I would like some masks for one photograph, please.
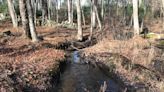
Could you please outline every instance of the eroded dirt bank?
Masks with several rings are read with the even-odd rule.
[[[59,68],[61,64],[64,60],[65,59],[65,55],[64,51],[51,48],[47,48],[45,47],[40,43],[35,43],[37,44],[30,43],[27,41],[23,40],[23,43],[21,38],[16,38],[10,37],[7,41],[6,43],[1,43],[0,50],[0,91],[3,92],[18,92],[16,91],[23,92],[34,92],[44,91],[49,89],[54,86],[58,81],[59,73],[60,68]],[[53,82],[53,86],[52,84],[51,82]]]
[[[140,37],[137,37],[132,39],[123,41],[116,40],[104,39],[94,46],[84,49],[81,53],[81,57],[87,62],[89,62],[98,66],[107,74],[110,76],[119,83],[124,86],[126,91],[131,92],[163,92],[164,88],[163,84],[164,82],[163,77],[164,79],[164,73],[163,75],[164,67],[163,69],[164,53],[162,48],[160,48],[164,45],[159,46],[159,42],[160,44],[161,42],[153,40],[144,39]]]
[[[40,37],[45,38],[43,37],[53,38],[53,40],[45,40],[37,43],[33,43],[26,39],[21,37],[21,30],[9,29],[11,30],[7,29],[12,33],[9,35],[1,35],[0,38],[0,91],[3,92],[40,92],[49,91],[55,88],[59,81],[60,76],[60,72],[63,64],[65,61],[65,52],[62,50],[57,49],[63,44],[60,43],[65,42],[65,36],[60,36],[63,35],[59,33],[53,28],[48,28],[50,29],[44,28],[39,28],[36,30],[38,30]],[[47,34],[50,32],[57,32],[58,36],[54,38],[54,37],[51,36],[54,34]],[[2,32],[6,31],[6,29],[2,29],[0,32]]]

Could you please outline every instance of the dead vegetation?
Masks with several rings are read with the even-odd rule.
[[[163,72],[164,52],[162,47],[163,45],[157,46],[164,40],[145,39],[141,37],[138,36],[131,39],[123,40],[115,40],[111,39],[111,34],[106,34],[110,37],[107,37],[100,41],[95,45],[91,47],[83,49],[82,57],[86,59],[87,62],[91,62],[94,63],[104,70],[108,74],[118,81],[120,83],[124,85],[126,85],[125,88],[127,87],[127,91],[132,91],[137,90],[137,92],[145,91],[152,92],[163,92],[164,88],[164,77]],[[157,26],[156,24],[150,28],[153,29],[152,32],[157,32],[161,31],[161,27],[155,30],[154,28]]]
[[[39,35],[43,40],[43,41],[36,43],[32,43],[28,40],[21,37],[21,28],[16,29],[10,28],[10,24],[9,28],[3,27],[0,28],[2,33],[5,30],[10,30],[13,35],[2,36],[0,40],[0,64],[1,62],[0,69],[0,91],[5,92],[3,91],[9,92],[21,90],[24,91],[43,91],[47,90],[51,87],[54,87],[51,83],[52,75],[56,79],[55,82],[57,82],[56,74],[59,68],[59,64],[63,61],[64,57],[64,52],[61,50],[56,50],[71,43],[66,43],[74,39],[76,34],[76,30],[72,29],[56,27],[38,27],[37,31]],[[163,63],[164,59],[163,46],[163,40],[145,39],[141,37],[137,36],[130,39],[119,40],[113,39],[111,34],[109,35],[102,32],[96,32],[93,36],[100,41],[95,45],[88,48],[84,48],[87,46],[84,46],[83,55],[86,60],[92,62],[96,61],[96,64],[100,66],[110,74],[112,72],[118,76],[118,82],[122,81],[126,85],[127,89],[131,91],[133,90],[139,89],[139,91],[144,90],[157,91],[163,91],[163,78],[164,70]],[[154,30],[157,25],[151,26],[151,30],[155,32],[160,29]],[[88,36],[88,30],[85,30],[84,34]],[[129,88],[134,87],[134,89]]]
[[[65,36],[57,34],[59,35],[53,38],[56,40],[45,40],[41,42],[37,43],[33,43],[26,39],[22,38],[19,34],[20,34],[19,29],[17,32],[13,29],[11,29],[12,36],[7,36],[1,37],[0,42],[0,91],[3,92],[9,92],[18,91],[22,92],[27,91],[35,91],[35,92],[48,90],[52,88],[57,84],[59,75],[59,70],[60,64],[64,61],[65,57],[65,53],[64,51],[55,49],[58,44],[66,41]],[[55,30],[50,29],[44,30],[47,28],[41,29],[43,28],[38,28],[39,31],[42,35],[47,33],[45,31],[50,32]],[[51,34],[47,35],[49,36],[43,36],[46,37],[53,35]],[[3,30],[6,28],[2,29]]]

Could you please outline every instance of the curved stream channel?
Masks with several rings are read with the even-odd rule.
[[[100,87],[106,82],[107,86],[107,88],[105,92],[120,92],[120,86],[109,77],[104,74],[98,67],[94,67],[90,65],[85,63],[80,60],[80,58],[78,54],[78,51],[74,51],[69,59],[67,63],[66,68],[62,74],[61,75],[60,82],[58,90],[58,92],[99,92]]]

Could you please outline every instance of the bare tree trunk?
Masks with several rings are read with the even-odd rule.
[[[60,1],[56,0],[56,21],[58,24],[59,20],[59,15],[58,12],[59,14],[58,8],[59,10],[59,2]]]
[[[134,35],[139,35],[139,25],[138,12],[138,0],[133,0],[133,23],[134,31]]]
[[[120,15],[119,14],[119,3],[118,5],[119,1],[120,0],[117,0],[116,3],[116,8],[117,6],[116,11],[116,16]]]
[[[35,26],[37,23],[37,18],[36,18],[37,16],[37,12],[38,0],[35,0],[34,9],[34,16]]]
[[[96,16],[99,26],[100,30],[102,30],[102,26],[100,18],[98,12],[97,6],[93,3],[92,2],[93,6],[93,11],[95,12]],[[94,19],[93,22],[94,24]]]
[[[164,0],[162,0],[162,7],[163,19],[163,31],[164,29]]]
[[[27,4],[28,17],[29,21],[30,33],[31,33],[32,41],[35,42],[39,41],[37,35],[35,26],[34,21],[34,16],[31,3],[31,0],[27,0],[26,4]]]
[[[144,15],[141,19],[141,23],[139,24],[140,28],[139,31],[142,32],[143,30],[144,22],[144,18],[146,10],[145,2],[143,0],[139,0],[139,8],[143,8],[144,9],[143,14],[144,12]],[[142,6],[143,5],[145,6]]]
[[[15,28],[19,27],[18,26],[17,14],[16,14],[13,3],[13,0],[7,0],[9,12],[12,20],[13,26]]]
[[[107,12],[108,16],[108,25],[110,22],[110,0],[108,0],[108,8],[107,6],[108,10],[107,8],[108,14]]]
[[[51,0],[48,0],[48,20],[51,20],[51,9],[52,7]]]
[[[96,12],[94,11],[94,7],[93,5],[92,9],[93,8],[92,15],[91,19],[92,17],[92,23],[93,21],[92,25],[94,29],[96,26]],[[94,4],[96,4],[94,3],[98,0],[91,0],[91,3]]]
[[[92,38],[93,32],[93,28],[94,30],[96,23],[95,25],[96,19],[95,21],[96,17],[100,28],[100,30],[102,30],[102,26],[99,16],[96,5],[95,6],[95,1],[93,0],[91,0],[91,24],[90,33],[89,40],[93,39]]]
[[[81,6],[82,18],[84,26],[86,26],[85,17],[84,11],[83,10]]]
[[[19,0],[19,4],[20,14],[22,20],[22,24],[24,32],[23,31],[23,36],[28,38],[31,39],[31,37],[29,25],[28,15],[26,5],[26,0]]]
[[[47,0],[42,0],[42,25],[45,25],[48,19],[48,13]]]
[[[143,2],[143,0],[139,0],[138,3],[138,5],[140,8]]]
[[[93,10],[94,12],[93,8],[93,4],[91,4],[91,14],[90,12],[91,16],[91,24],[90,33],[89,40],[93,39],[92,38],[93,32],[93,20],[92,15],[93,17]]]
[[[152,0],[150,1],[151,5],[151,16],[152,16],[151,20],[154,20],[155,10],[154,2],[153,1],[155,0]]]
[[[67,0],[68,6],[68,21],[71,25],[73,22],[73,5],[71,4],[73,4],[72,1],[73,0]]]
[[[83,35],[82,29],[81,16],[81,7],[80,0],[76,0],[77,13],[77,17],[78,27],[77,39],[81,41],[82,41]]]
[[[101,0],[101,17],[103,21],[104,19],[104,0]]]

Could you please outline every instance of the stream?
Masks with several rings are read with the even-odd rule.
[[[61,74],[60,81],[58,89],[58,92],[99,92],[101,85],[105,85],[104,84],[105,81],[107,85],[107,88],[105,92],[120,92],[120,86],[109,77],[102,72],[98,67],[95,67],[91,65],[84,63],[80,58],[78,54],[78,51],[73,51],[75,52],[71,53],[70,58],[68,58],[66,67],[65,68],[63,73]]]

